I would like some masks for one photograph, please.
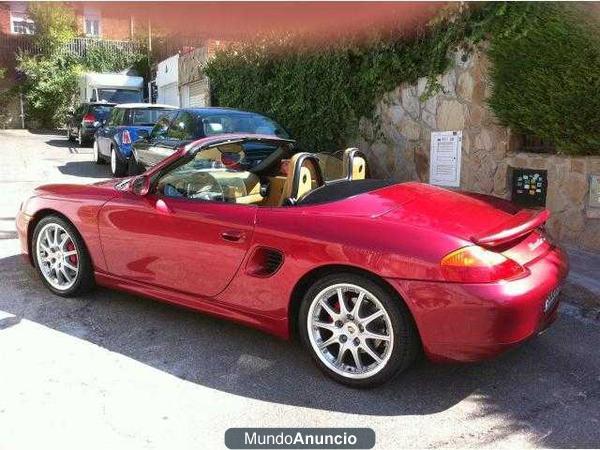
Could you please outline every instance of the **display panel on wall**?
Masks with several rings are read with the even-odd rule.
[[[460,187],[460,178],[462,146],[462,131],[431,132],[430,167],[429,182],[434,185],[452,187]]]
[[[546,199],[548,182],[547,175],[547,170],[543,170],[520,168],[511,168],[511,189],[512,195],[511,200],[516,204],[527,207],[546,207]]]

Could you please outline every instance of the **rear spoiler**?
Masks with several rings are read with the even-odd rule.
[[[523,210],[514,215],[507,221],[483,233],[471,237],[471,240],[476,244],[483,246],[494,247],[509,242],[522,236],[530,232],[536,228],[544,224],[550,216],[550,211],[546,209],[539,212],[528,210]]]

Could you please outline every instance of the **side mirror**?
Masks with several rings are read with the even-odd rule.
[[[137,141],[149,141],[150,136],[149,131],[141,129],[143,130],[138,130],[137,135]]]
[[[130,182],[129,187],[129,191],[135,195],[144,196],[148,194],[150,187],[150,178],[145,175],[140,175],[133,178]]]

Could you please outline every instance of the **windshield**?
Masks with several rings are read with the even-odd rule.
[[[162,116],[166,113],[172,110],[168,109],[152,108],[150,109],[133,109],[131,119],[132,125],[147,126],[153,126],[158,120]]]
[[[114,106],[110,105],[91,105],[90,107],[90,111],[96,118],[96,120],[102,120],[108,117]]]
[[[232,112],[205,116],[201,119],[202,126],[205,136],[209,136],[228,133],[247,133],[271,135],[283,138],[289,138],[289,134],[280,125],[268,118],[257,114]]]
[[[97,101],[105,101],[113,103],[137,103],[142,102],[142,94],[139,90],[119,89],[110,89],[102,88],[97,90],[97,94],[98,98]]]
[[[261,175],[271,170],[273,166],[279,166],[281,158],[289,155],[290,149],[288,144],[271,143],[267,145],[258,141],[225,143],[210,147],[200,151],[190,160],[182,159],[182,164],[169,170],[160,177],[157,183],[157,191],[166,197],[173,197],[202,200],[261,205],[267,200],[268,193],[261,189]],[[280,193],[274,188],[272,191],[275,201]]]

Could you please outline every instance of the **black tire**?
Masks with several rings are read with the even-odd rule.
[[[89,291],[95,287],[95,281],[93,267],[89,253],[85,244],[79,233],[73,225],[59,215],[50,215],[45,217],[37,224],[33,233],[31,245],[32,257],[36,270],[43,282],[54,294],[65,297],[69,297],[83,294]],[[36,255],[36,245],[40,232],[44,226],[51,223],[55,223],[61,226],[71,237],[79,258],[79,269],[74,283],[68,290],[60,290],[51,285],[47,280],[39,267]]]
[[[389,288],[374,280],[369,277],[350,272],[346,273],[342,272],[325,276],[314,283],[307,291],[300,306],[298,328],[303,343],[320,369],[328,376],[336,381],[354,388],[372,388],[387,382],[406,369],[414,362],[420,347],[420,340],[411,314],[404,302],[398,295],[391,292]],[[391,321],[393,336],[393,343],[390,356],[383,368],[369,377],[356,379],[344,376],[336,372],[323,363],[310,341],[308,326],[308,317],[311,305],[319,293],[331,286],[343,283],[354,285],[366,290],[375,296],[383,306]]]
[[[87,144],[86,143],[85,139],[82,134],[80,127],[78,130],[77,138],[76,142],[77,141],[78,146],[83,147]]]
[[[128,160],[127,168],[127,172],[128,176],[136,176],[141,174],[145,171],[144,170],[138,162],[136,158],[135,159],[135,154],[133,151],[132,153]]]
[[[112,176],[118,178],[122,177],[126,175],[128,171],[128,163],[124,162],[117,156],[116,149],[111,145],[111,172]],[[113,168],[112,160],[113,156],[115,159],[115,164]]]

